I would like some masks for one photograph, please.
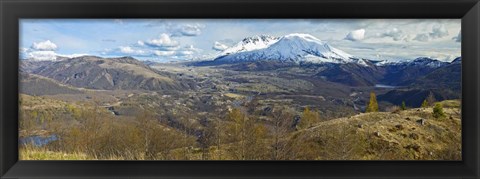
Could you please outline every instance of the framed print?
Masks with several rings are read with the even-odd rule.
[[[478,20],[480,7],[477,1],[335,1],[205,1],[201,2],[187,1],[37,1],[2,1],[1,62],[1,175],[6,178],[51,177],[153,177],[279,178],[286,177],[339,178],[412,178],[416,177],[453,178],[479,178],[478,129],[479,38]]]

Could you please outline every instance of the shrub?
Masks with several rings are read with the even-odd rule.
[[[438,118],[445,117],[445,113],[443,112],[443,108],[441,104],[440,103],[436,103],[433,109],[433,110],[432,114],[434,118]]]
[[[402,101],[401,109],[404,110],[408,109],[407,108],[405,102],[406,101]]]
[[[422,102],[421,107],[424,108],[425,108],[429,106],[429,105],[426,99]]]

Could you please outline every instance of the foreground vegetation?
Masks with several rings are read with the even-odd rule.
[[[285,106],[272,106],[270,110],[258,110],[253,102],[243,104],[228,111],[217,120],[194,120],[187,114],[177,114],[178,121],[174,124],[170,121],[162,120],[155,111],[144,109],[133,117],[116,116],[106,109],[94,103],[82,103],[74,104],[35,96],[21,95],[20,137],[36,135],[56,135],[60,139],[42,146],[24,145],[20,146],[20,159],[25,160],[461,160],[461,137],[460,102],[456,100],[444,101],[425,105],[420,108],[393,108],[386,112],[378,112],[378,106],[369,112],[348,117],[326,120],[322,118],[322,114],[308,107],[299,112]]]

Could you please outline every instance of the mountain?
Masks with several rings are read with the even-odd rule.
[[[322,64],[322,67],[326,67],[326,68],[313,76],[315,77],[319,77],[327,80],[333,82],[344,84],[350,86],[372,86],[377,85],[380,79],[382,79],[386,72],[380,67],[373,65],[370,62],[369,65],[364,65],[356,63],[346,63],[344,64]]]
[[[260,35],[258,36],[248,37],[239,42],[235,45],[231,47],[226,49],[220,53],[220,56],[222,56],[236,53],[249,51],[266,48],[267,47],[274,43],[275,43],[280,39],[277,37],[275,37],[267,35]]]
[[[451,63],[443,62],[438,60],[425,57],[420,57],[410,61],[405,61],[397,62],[385,63],[378,65],[384,68],[385,72],[383,79],[380,79],[379,83],[396,86],[404,86],[408,85],[412,83],[420,77],[424,76],[430,73],[439,68],[445,67]]]
[[[32,69],[28,69],[31,73],[43,76],[71,86],[84,88],[110,90],[116,89],[151,90],[176,90],[188,88],[190,87],[188,83],[184,84],[174,80],[174,75],[163,72],[161,73],[149,67],[143,63],[131,57],[111,58],[103,58],[92,56],[83,56],[54,62]]]
[[[410,89],[396,89],[386,92],[388,93],[378,95],[377,98],[378,101],[386,101],[399,106],[404,102],[405,102],[407,106],[416,107],[420,107],[423,101],[432,93],[436,101],[440,101],[450,99],[461,99],[461,93],[453,89],[443,88],[414,88]]]
[[[255,46],[249,44],[253,44],[252,42],[246,43],[250,48],[241,48],[244,50],[236,50],[240,48],[236,46],[225,50],[224,54],[213,60],[218,63],[233,63],[244,62],[267,61],[292,62],[295,63],[350,63],[354,62],[365,66],[368,65],[366,61],[362,59],[356,58],[349,54],[336,48],[335,48],[311,35],[307,34],[289,34],[278,39],[272,38],[266,38],[266,41],[258,40]]]
[[[428,88],[433,88],[448,89],[456,91],[461,92],[461,79],[462,75],[461,66],[461,59],[460,57],[448,64],[436,69],[429,73],[414,80],[412,83],[413,86],[420,86]]]
[[[417,86],[432,88],[438,86],[436,83],[446,87],[458,86],[454,81],[460,77],[459,67],[461,63],[461,58],[458,58],[451,62],[445,62],[426,57],[420,57],[413,60],[409,60],[403,59],[391,61],[386,60],[382,61],[365,59],[353,56],[324,42],[309,34],[300,34],[296,33],[277,38],[266,36],[257,36],[246,38],[236,45],[226,50],[212,61],[199,62],[192,65],[221,65],[225,68],[237,71],[261,71],[294,68],[310,69],[310,71],[317,71],[311,77],[325,80],[350,86],[374,86],[378,84],[393,86],[409,86],[413,84]],[[451,80],[448,80],[448,71],[452,74]],[[458,67],[445,67],[456,64]],[[436,79],[441,81],[435,82],[430,79]]]
[[[19,60],[19,72],[22,73],[31,73],[35,70],[49,65],[55,62],[51,61],[45,61],[27,60]]]
[[[453,64],[460,63],[462,62],[462,58],[460,57],[455,58],[451,63]]]
[[[447,64],[449,64],[449,62],[445,62],[430,58],[426,57],[419,57],[413,60],[404,60],[390,61],[386,60],[376,63],[377,66],[416,66],[420,65],[423,66],[427,66],[431,68],[435,68],[444,66]],[[455,60],[459,60],[460,56],[453,61],[451,62],[452,64]]]

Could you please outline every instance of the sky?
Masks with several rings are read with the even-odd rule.
[[[188,60],[208,59],[216,56],[223,50],[234,45],[247,37],[258,35],[269,35],[279,37],[293,33],[303,33],[310,34],[327,43],[356,57],[377,60],[407,60],[419,57],[429,57],[444,61],[450,61],[461,55],[461,19],[456,19],[20,19],[20,59],[31,58],[39,60],[49,60],[57,56],[74,57],[84,55],[92,55],[104,57],[111,57],[130,56],[142,60],[150,60],[162,62]]]

